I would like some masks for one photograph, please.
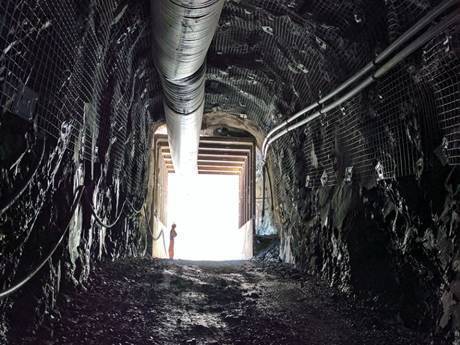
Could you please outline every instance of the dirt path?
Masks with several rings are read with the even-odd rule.
[[[39,340],[29,338],[29,343],[50,345],[55,344],[216,344],[296,344],[323,345],[346,344],[424,344],[423,340],[399,325],[366,308],[357,306],[327,287],[312,279],[305,280],[294,270],[279,264],[260,264],[253,262],[221,263],[201,263],[160,261],[145,259],[133,259],[103,264],[95,270],[87,290],[64,294],[59,307],[60,315],[52,326],[45,326]]]

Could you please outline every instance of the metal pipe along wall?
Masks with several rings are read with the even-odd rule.
[[[206,55],[217,27],[220,16],[225,0],[151,0],[154,35],[153,51],[156,67],[162,79],[164,98],[164,108],[172,157],[176,173],[188,174],[197,172],[197,161],[199,138],[204,107],[204,92],[206,67],[205,62]]]

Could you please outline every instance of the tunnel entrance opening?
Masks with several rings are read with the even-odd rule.
[[[152,198],[147,215],[151,225],[150,248],[152,256],[162,258],[169,258],[170,231],[172,223],[176,223],[178,236],[174,242],[174,258],[193,260],[239,260],[252,258],[253,252],[253,241],[255,226],[255,141],[251,138],[201,136],[198,157],[198,174],[193,176],[179,176],[175,172],[167,135],[158,132],[154,136],[151,160],[154,164],[151,178]]]
[[[244,252],[245,244],[245,231],[239,231],[239,206],[239,175],[231,175],[201,174],[190,177],[185,181],[175,174],[168,174],[168,200],[167,205],[168,229],[173,223],[177,224],[177,230],[178,236],[175,241],[175,258],[193,260],[236,260],[247,259],[248,255]],[[183,186],[184,181],[188,186]]]

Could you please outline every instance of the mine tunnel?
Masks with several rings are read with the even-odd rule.
[[[333,345],[460,344],[460,81],[460,0],[0,0],[0,344],[228,344]]]

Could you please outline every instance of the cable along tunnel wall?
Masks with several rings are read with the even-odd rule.
[[[130,4],[120,1],[7,1],[0,2],[0,175],[0,291],[11,287],[36,269],[41,261],[45,260],[65,230],[70,218],[72,198],[78,185],[85,185],[85,195],[68,225],[68,235],[39,272],[25,285],[10,297],[0,301],[0,343],[32,331],[54,307],[61,285],[84,285],[95,262],[102,259],[141,254],[145,251],[146,234],[142,219],[133,210],[142,206],[145,189],[145,174],[148,124],[154,120],[152,109],[162,105],[158,96],[160,84],[155,78],[153,63],[150,58],[150,21],[145,18],[148,8],[142,3]],[[13,321],[19,313],[24,316],[20,323]]]
[[[309,104],[315,102],[372,59],[386,45],[397,39],[407,29],[431,9],[428,3],[390,2],[380,8],[382,14],[378,15],[369,12],[379,9],[380,4],[366,6],[349,2],[333,5],[323,1],[315,1],[311,8],[304,9],[295,2],[254,1],[240,7],[231,2],[225,7],[209,60],[207,111],[226,111],[255,121],[259,127],[267,132],[275,124]],[[346,175],[362,181],[376,180],[376,165],[386,178],[416,175],[430,168],[430,162],[434,153],[451,165],[458,164],[458,103],[459,75],[458,50],[458,29],[455,25],[438,35],[380,80],[334,110],[324,114],[307,126],[278,140],[269,157],[275,178],[273,185],[281,188],[275,192],[278,200],[292,199],[286,193],[293,193],[292,200],[299,200],[296,191],[305,188],[317,188],[323,184],[333,186]],[[307,14],[328,23],[321,26],[299,15],[302,10],[312,10]],[[386,33],[378,32],[377,23],[388,29]],[[295,151],[304,151],[302,157],[296,157]],[[278,203],[279,210],[289,206]],[[339,28],[343,31],[345,37],[340,37]],[[304,162],[300,168],[298,158]],[[231,65],[224,69],[224,63]],[[236,61],[232,66],[231,59]]]
[[[372,292],[394,304],[404,322],[413,327],[434,329],[452,339],[459,324],[447,302],[454,300],[449,286],[457,281],[459,249],[457,237],[459,223],[456,216],[458,169],[451,171],[458,163],[459,107],[459,25],[452,25],[418,49],[386,75],[332,111],[325,113],[304,127],[295,130],[277,140],[270,149],[268,159],[275,204],[274,213],[281,237],[281,257],[312,273],[320,275],[334,285],[350,293]],[[334,2],[270,1],[227,2],[208,60],[207,111],[229,113],[254,122],[266,133],[291,115],[324,97],[370,61],[433,8],[439,1]],[[458,7],[453,7],[446,14],[458,13]]]

